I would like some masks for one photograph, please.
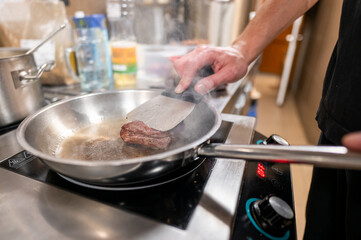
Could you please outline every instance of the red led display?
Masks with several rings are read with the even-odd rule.
[[[257,168],[257,174],[260,178],[264,179],[266,176],[266,170],[265,166],[261,163],[258,163]]]

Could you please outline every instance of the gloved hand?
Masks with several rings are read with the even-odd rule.
[[[205,66],[211,66],[214,72],[215,73],[198,81],[194,88],[199,94],[204,94],[222,84],[233,82],[241,79],[247,72],[249,63],[245,58],[240,50],[234,47],[222,47],[200,46],[191,52],[183,56],[170,58],[174,66],[174,67],[181,79],[175,90],[176,93],[180,93],[187,89],[195,76],[198,70]]]

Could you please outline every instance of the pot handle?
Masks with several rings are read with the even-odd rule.
[[[202,146],[198,150],[198,155],[203,156],[225,158],[259,161],[272,162],[293,163],[312,164],[319,167],[350,169],[361,169],[361,153],[350,152],[347,148],[340,146],[292,146],[270,145],[240,145],[218,144],[207,144]]]
[[[45,63],[39,67],[34,71],[35,70],[26,70],[16,71],[12,72],[14,82],[16,87],[23,87],[27,85],[28,83],[39,79],[43,73],[43,72],[47,72],[52,70],[53,69],[55,65],[55,61],[50,61],[46,63]]]

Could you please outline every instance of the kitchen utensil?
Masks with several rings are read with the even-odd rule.
[[[61,30],[65,28],[66,24],[62,24],[61,26],[56,29],[56,30],[51,33],[46,37],[38,44],[37,45],[26,52],[25,55],[28,55],[33,53],[44,44],[54,36]]]
[[[215,109],[202,101],[195,106],[195,110],[185,119],[183,129],[168,149],[149,153],[144,149],[131,146],[126,144],[115,148],[125,155],[125,159],[101,160],[91,161],[59,158],[55,155],[61,142],[78,131],[92,125],[124,117],[129,110],[158,95],[159,92],[147,90],[124,90],[116,92],[112,91],[85,95],[52,104],[27,117],[20,125],[17,131],[17,137],[20,144],[27,151],[38,157],[53,170],[78,181],[100,185],[109,185],[123,183],[129,183],[145,181],[156,178],[188,165],[199,158],[197,156],[208,156],[226,158],[260,160],[293,163],[306,163],[324,167],[334,167],[356,169],[361,169],[361,158],[359,154],[350,153],[343,147],[312,147],[312,150],[308,147],[231,145],[208,144],[207,140],[217,131],[221,122],[221,116]],[[114,124],[108,131],[118,133],[122,125]]]
[[[102,160],[96,161],[87,161],[72,159],[63,159],[55,156],[56,151],[63,140],[73,135],[77,131],[96,124],[108,122],[117,119],[123,120],[129,111],[160,94],[160,91],[142,90],[123,90],[119,91],[111,91],[88,94],[54,103],[43,108],[25,119],[17,129],[17,137],[21,146],[32,154],[41,158],[43,162],[55,171],[72,178],[89,183],[97,183],[101,185],[109,185],[113,183],[127,183],[145,181],[161,176],[178,169],[193,161],[194,147],[199,145],[206,141],[213,135],[220,125],[221,121],[220,115],[213,107],[209,106],[203,101],[196,105],[195,109],[184,121],[184,128],[175,141],[171,144],[167,150],[153,151],[149,154],[146,150],[126,145],[120,148],[125,158],[106,161]],[[117,124],[109,128],[109,132],[114,133],[118,136],[122,124]]]
[[[167,131],[172,129],[185,119],[194,109],[196,104],[200,102],[203,96],[194,90],[194,86],[200,79],[208,76],[214,73],[211,67],[207,66],[198,71],[197,75],[190,86],[181,94],[176,94],[173,89],[169,89],[165,91],[160,95],[144,103],[131,111],[127,114],[127,118],[132,121],[139,120],[143,122],[152,128],[162,131]]]
[[[65,50],[65,62],[68,69],[73,78],[80,82],[81,88],[83,91],[88,92],[104,89],[109,89],[110,80],[108,70],[108,60],[109,62],[105,41],[102,29],[98,28],[80,28],[73,30],[74,42],[74,46],[70,47]],[[75,73],[70,61],[70,54],[75,51],[76,64],[78,75]]]
[[[44,71],[50,71],[54,65],[54,62],[50,62],[38,67],[35,62],[33,54],[26,54],[27,49],[15,48],[0,48],[0,127],[5,126],[20,121],[30,114],[34,112],[44,105],[44,100],[39,80],[40,77]]]
[[[361,169],[361,154],[359,153],[349,151],[346,147],[340,146],[317,146],[297,145],[293,146],[271,145],[240,145],[210,144],[200,148],[197,153],[201,156],[206,156],[227,158],[252,160],[270,162],[294,163],[311,164],[320,167],[348,169]]]

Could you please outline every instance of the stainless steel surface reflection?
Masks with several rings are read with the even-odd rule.
[[[19,48],[0,48],[0,127],[1,127],[14,123],[23,119],[30,114],[44,106],[44,100],[39,79],[35,78],[29,81],[22,79],[23,75],[32,75],[33,72],[37,72],[37,68],[33,54],[27,55],[25,54],[26,50]]]
[[[220,240],[231,239],[232,220],[235,214],[244,171],[245,162],[237,160],[228,160],[226,161],[217,161],[207,182],[201,199],[192,216],[190,222],[185,230],[147,219],[136,214],[113,207],[81,196],[19,174],[0,168],[0,229],[2,239],[133,239],[161,240],[165,239],[182,240],[195,239]],[[222,114],[222,120],[235,122],[227,139],[226,144],[248,144],[252,137],[255,122],[253,118]],[[226,94],[221,96],[209,99],[212,105],[221,112],[231,103],[236,94],[237,89],[250,79],[247,77],[240,81],[227,85]],[[14,131],[0,139],[0,162],[23,149],[16,142]],[[45,94],[50,99],[69,98],[83,94],[74,86],[69,91],[69,87],[52,87],[46,89]],[[142,102],[147,99],[137,99]]]
[[[194,152],[193,148],[208,140],[217,130],[221,122],[220,115],[216,109],[203,102],[198,103],[194,111],[183,122],[184,127],[176,139],[167,150],[141,156],[145,150],[138,148],[136,152],[130,146],[124,145],[121,153],[134,152],[133,156],[123,159],[96,160],[90,161],[71,159],[65,159],[55,156],[58,147],[64,139],[73,135],[79,130],[92,125],[116,119],[125,118],[126,113],[142,103],[159,94],[159,91],[143,90],[125,90],[123,91],[105,92],[85,95],[50,105],[25,119],[18,128],[18,139],[21,146],[26,150],[42,159],[51,169],[70,177],[91,183],[98,184],[126,183],[143,181],[163,175],[184,166],[193,161],[191,157]],[[115,125],[112,131],[119,132],[121,126]]]
[[[186,230],[183,230],[147,219],[131,213],[100,203],[43,183],[11,172],[0,168],[0,213],[2,217],[0,223],[1,236],[5,239],[133,239],[137,240],[144,239],[156,240],[163,239],[183,240],[190,239],[213,239],[217,240],[230,238],[233,217],[235,213],[244,169],[245,161],[229,161],[217,161],[205,188],[201,199]],[[225,143],[242,144],[248,144],[251,139],[255,122],[254,118],[222,114],[222,120],[235,122]]]
[[[23,150],[23,149],[18,143],[16,139],[16,131],[12,131],[0,136],[0,144],[2,152],[1,150],[0,153],[0,161],[9,157],[10,157]]]

